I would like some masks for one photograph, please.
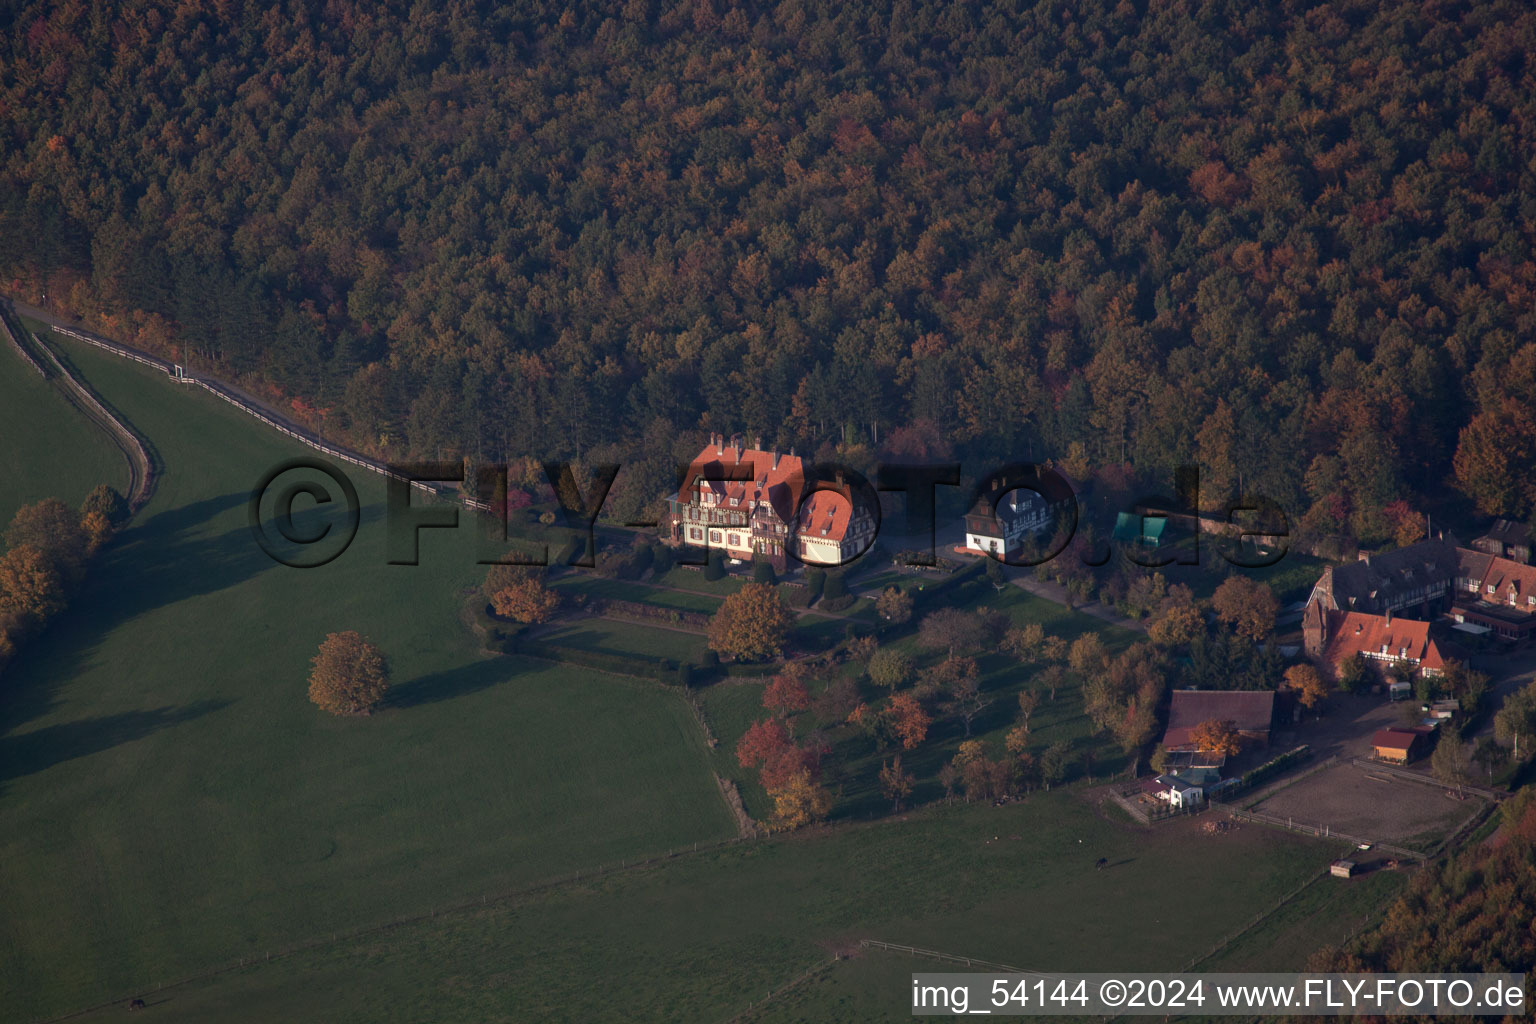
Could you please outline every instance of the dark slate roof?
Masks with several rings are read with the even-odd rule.
[[[1502,544],[1522,546],[1530,546],[1530,532],[1528,524],[1506,519],[1498,519],[1480,539],[1492,540]]]
[[[1430,582],[1451,580],[1456,574],[1460,558],[1454,539],[1448,538],[1425,540],[1403,548],[1364,557],[1354,563],[1332,568],[1332,587],[1334,606],[1340,609],[1373,612],[1387,606],[1395,594],[1423,586]]]

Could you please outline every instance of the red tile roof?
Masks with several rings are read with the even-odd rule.
[[[841,541],[846,534],[852,511],[852,502],[835,490],[817,491],[799,508],[806,484],[803,460],[796,455],[738,446],[733,442],[715,437],[693,461],[680,496],[686,502],[697,482],[707,491],[718,496],[717,507],[727,511],[755,512],[763,502],[786,524],[793,521],[798,508],[801,515],[799,531],[803,536]],[[728,477],[749,475],[751,479],[733,480]]]
[[[1331,612],[1330,617],[1329,638],[1322,657],[1336,667],[1357,653],[1380,659],[1396,660],[1405,658],[1414,661],[1422,668],[1434,670],[1443,669],[1445,663],[1437,644],[1428,636],[1429,624],[1420,621],[1355,612]]]
[[[1393,728],[1376,731],[1372,738],[1372,747],[1394,750],[1409,751],[1419,739],[1421,734],[1415,731]]]
[[[1232,721],[1239,732],[1268,735],[1273,715],[1274,691],[1257,691],[1173,690],[1168,725],[1162,743],[1169,748],[1189,745],[1194,728],[1207,721]]]
[[[1490,563],[1481,578],[1478,597],[1490,603],[1507,605],[1529,612],[1534,606],[1527,599],[1536,595],[1536,566],[1523,564],[1501,557],[1490,557]],[[1494,586],[1492,591],[1487,590],[1489,585]]]
[[[840,542],[845,536],[851,517],[852,505],[848,498],[834,490],[821,490],[812,494],[801,508],[801,519],[798,530],[800,537],[815,539],[829,539]]]

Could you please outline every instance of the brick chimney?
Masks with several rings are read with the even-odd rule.
[[[716,447],[716,455],[724,455],[724,434],[712,434],[712,440]]]
[[[773,470],[777,470],[780,459],[780,454],[776,448],[771,452],[772,456],[771,467]]]

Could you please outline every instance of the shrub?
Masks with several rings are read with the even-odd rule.
[[[827,575],[824,569],[815,568],[806,570],[805,580],[806,600],[807,605],[813,603],[823,595]]]

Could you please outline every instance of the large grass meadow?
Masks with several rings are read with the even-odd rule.
[[[246,517],[250,490],[271,466],[309,453],[211,396],[82,345],[54,340],[84,376],[154,444],[165,468],[152,501],[98,561],[77,601],[0,678],[0,1017],[26,1022],[140,995],[158,1020],[223,1022],[725,1020],[864,937],[928,947],[1036,969],[1178,969],[1322,870],[1338,846],[1252,828],[1213,838],[1189,820],[1141,830],[1101,810],[1082,787],[1034,794],[1011,806],[942,804],[934,775],[964,737],[959,721],[943,718],[911,760],[924,808],[892,818],[873,778],[887,752],[848,738],[832,826],[738,845],[712,846],[736,831],[711,772],[737,777],[754,816],[772,809],[731,754],[736,738],[760,711],[761,680],[728,678],[699,691],[720,746],[711,751],[680,694],[655,683],[517,657],[485,658],[463,615],[482,573],[472,531],[422,531],[420,566],[388,565],[383,482],[349,468],[363,503],[358,539],[337,560],[313,570],[278,566],[257,547]],[[753,1012],[765,1020],[884,1020],[905,1015],[907,960],[864,952]],[[306,700],[308,660],[327,631],[368,633],[392,659],[395,686],[384,709],[365,719],[332,719]],[[1233,963],[1275,944],[1298,966],[1313,935],[1338,933],[1377,906],[1374,888],[1338,908],[1317,887],[1229,947]],[[1138,637],[1009,586],[999,593],[980,580],[950,596],[964,606],[989,606],[1069,640],[1091,628],[1117,651]],[[677,657],[699,647],[697,635],[610,619],[557,623],[553,638],[587,650]],[[728,589],[692,573],[667,581],[687,594],[568,574],[561,589],[708,611]],[[1079,778],[1104,742],[1091,736],[1074,683],[1035,713],[1036,742],[1068,741]],[[997,752],[1030,671],[1000,653],[980,656],[984,687],[998,699],[973,728]],[[55,460],[46,447],[18,446],[16,474],[45,476]],[[800,628],[842,633],[846,620],[807,615]],[[635,860],[698,844],[698,850],[638,868]],[[1096,778],[1125,767],[1100,753]],[[115,1019],[122,1004],[74,1019]],[[897,635],[921,662],[938,656]],[[0,375],[0,405],[16,382]]]
[[[145,997],[158,1020],[232,1022],[516,1022],[536,1020],[725,1021],[840,952],[853,954],[804,987],[769,1002],[748,1019],[820,1022],[904,1019],[911,970],[946,969],[932,961],[861,952],[857,940],[869,938],[966,954],[1034,970],[1176,970],[1322,871],[1338,845],[1253,829],[1211,838],[1191,820],[1148,832],[1113,824],[1073,793],[1052,793],[1002,808],[980,805],[929,808],[896,822],[856,825],[704,852],[317,949]],[[1112,862],[1105,872],[1093,867],[1100,855]]]
[[[126,492],[130,480],[127,462],[111,439],[63,396],[57,385],[40,376],[7,344],[0,344],[0,465],[3,475],[3,489],[0,493],[0,527],[9,522],[19,507],[53,496],[77,507],[94,487],[104,482]]]
[[[683,700],[653,685],[515,658],[484,659],[460,618],[464,591],[480,578],[470,531],[423,531],[420,566],[388,566],[380,479],[349,468],[363,502],[361,531],[345,554],[319,569],[278,566],[257,547],[247,523],[247,496],[267,468],[306,451],[211,396],[92,349],[54,339],[83,375],[154,444],[165,467],[153,499],[95,565],[74,605],[6,670],[0,694],[0,1017],[23,1020],[46,1017],[286,945],[595,866],[734,834],[734,824],[708,769],[702,734]],[[335,719],[316,710],[305,697],[308,662],[325,633],[348,628],[370,635],[392,659],[395,686],[387,707],[367,719]],[[22,477],[45,478],[61,460],[38,432],[36,441],[6,446]],[[0,408],[31,383],[6,372]]]

